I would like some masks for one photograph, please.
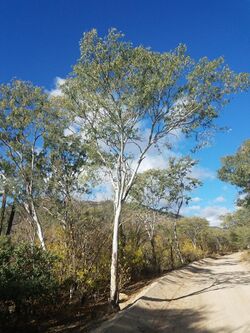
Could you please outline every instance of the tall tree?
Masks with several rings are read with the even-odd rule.
[[[57,131],[56,120],[55,114],[52,109],[47,96],[40,88],[36,87],[29,83],[17,80],[13,80],[10,84],[1,84],[0,89],[0,159],[1,157],[0,167],[3,171],[5,176],[8,180],[9,184],[11,200],[16,200],[19,205],[25,210],[32,226],[35,230],[40,243],[43,249],[45,249],[45,243],[44,236],[40,220],[37,211],[37,199],[40,199],[44,191],[45,182],[48,176],[47,161],[48,152],[47,139],[50,136],[55,136]]]
[[[244,89],[249,85],[249,74],[236,74],[223,64],[222,58],[209,61],[206,57],[196,62],[187,55],[185,46],[181,45],[171,52],[158,53],[142,46],[134,47],[131,43],[123,41],[123,35],[112,28],[106,37],[100,37],[95,29],[85,34],[80,43],[81,56],[74,68],[72,76],[68,79],[63,91],[72,103],[71,110],[76,117],[81,117],[83,122],[82,130],[85,140],[91,144],[94,157],[110,177],[114,191],[114,221],[111,269],[110,301],[113,306],[118,307],[118,235],[120,219],[123,205],[133,185],[142,162],[146,157],[151,148],[161,143],[170,144],[170,134],[179,129],[187,135],[195,134],[198,138],[201,128],[207,129],[212,127],[213,121],[219,114],[220,107],[228,102],[228,95]]]

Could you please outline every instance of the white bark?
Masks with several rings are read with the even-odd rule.
[[[113,230],[113,238],[112,249],[111,270],[110,291],[110,301],[112,306],[117,306],[118,304],[119,299],[118,282],[118,251],[119,231],[119,227],[121,212],[122,207],[122,203],[123,202],[119,201],[116,207],[114,219]]]
[[[46,249],[43,232],[42,229],[41,224],[38,217],[34,204],[35,203],[31,200],[30,204],[25,203],[24,206],[24,207],[30,218],[35,226],[36,233],[40,243],[43,250],[47,250]]]
[[[45,241],[44,242],[44,237],[42,229],[38,216],[36,212],[36,210],[34,206],[34,203],[33,202],[31,203],[32,207],[32,214],[33,220],[34,220],[36,225],[36,229],[37,235],[43,249],[44,250],[46,250]]]
[[[176,248],[177,254],[182,264],[184,264],[184,262],[180,249],[179,241],[177,231],[177,226],[175,218],[174,220],[174,237]]]

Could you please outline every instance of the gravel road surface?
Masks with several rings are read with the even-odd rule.
[[[217,259],[205,259],[190,265],[182,269],[174,271],[157,280],[138,295],[137,300],[127,308],[120,312],[113,318],[94,331],[96,333],[124,333],[128,332],[139,333],[173,333],[250,333],[250,267],[240,261],[240,253],[224,256]]]

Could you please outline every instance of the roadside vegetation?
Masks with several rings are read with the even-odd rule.
[[[245,73],[236,74],[220,58],[210,61],[205,57],[196,62],[187,55],[185,46],[181,45],[171,52],[159,53],[124,41],[123,35],[112,28],[106,37],[100,37],[95,29],[85,34],[80,43],[81,57],[55,97],[30,83],[16,80],[0,85],[0,193],[1,197],[0,228],[0,323],[7,331],[33,319],[56,315],[72,308],[73,313],[78,313],[83,305],[109,301],[111,311],[119,311],[119,293],[135,282],[158,275],[204,257],[245,249],[250,245],[249,176],[250,154],[249,141],[245,142],[235,156],[223,158],[219,177],[241,188],[242,192],[239,202],[240,207],[235,213],[225,216],[221,227],[211,227],[206,219],[198,217],[183,217],[181,211],[191,200],[192,191],[203,184],[192,176],[193,167],[198,163],[189,156],[172,157],[173,138],[178,132],[193,144],[192,149],[199,149],[208,143],[205,139],[215,130],[214,121],[219,115],[221,108],[228,103],[231,95],[247,89],[249,85],[249,75]],[[165,168],[140,171],[151,150],[162,152],[168,151]],[[88,198],[101,194],[105,186],[112,188],[109,200],[92,201]]]
[[[226,181],[234,185],[239,189],[239,193],[237,203],[238,208],[234,213],[228,214],[223,218],[222,227],[228,231],[230,236],[230,241],[235,249],[247,249],[242,256],[244,260],[250,261],[250,186],[250,140],[245,140],[234,155],[228,156],[222,158],[222,166],[218,173],[219,178],[224,181]]]

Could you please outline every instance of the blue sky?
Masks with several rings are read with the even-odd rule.
[[[114,0],[107,1],[59,0],[0,0],[0,82],[6,82],[15,77],[31,81],[48,89],[53,89],[56,77],[64,77],[71,71],[71,67],[79,56],[79,41],[83,32],[95,27],[101,34],[105,34],[110,27],[115,27],[122,31],[126,34],[126,38],[136,44],[142,44],[158,51],[166,51],[175,47],[180,43],[186,43],[190,55],[196,59],[204,55],[213,58],[223,55],[231,68],[237,71],[250,71],[250,1],[218,0],[203,1],[197,0],[162,0],[148,1],[128,0],[124,1]],[[250,92],[234,97],[232,102],[223,112],[217,123],[228,126],[231,130],[227,133],[220,133],[215,136],[214,144],[195,155],[200,161],[198,173],[203,178],[204,186],[193,194],[196,199],[186,213],[200,214],[210,218],[211,223],[216,223],[217,216],[227,210],[232,210],[237,191],[231,186],[216,180],[216,171],[220,165],[220,157],[228,154],[232,154],[243,141],[250,137],[250,118],[249,114]]]

